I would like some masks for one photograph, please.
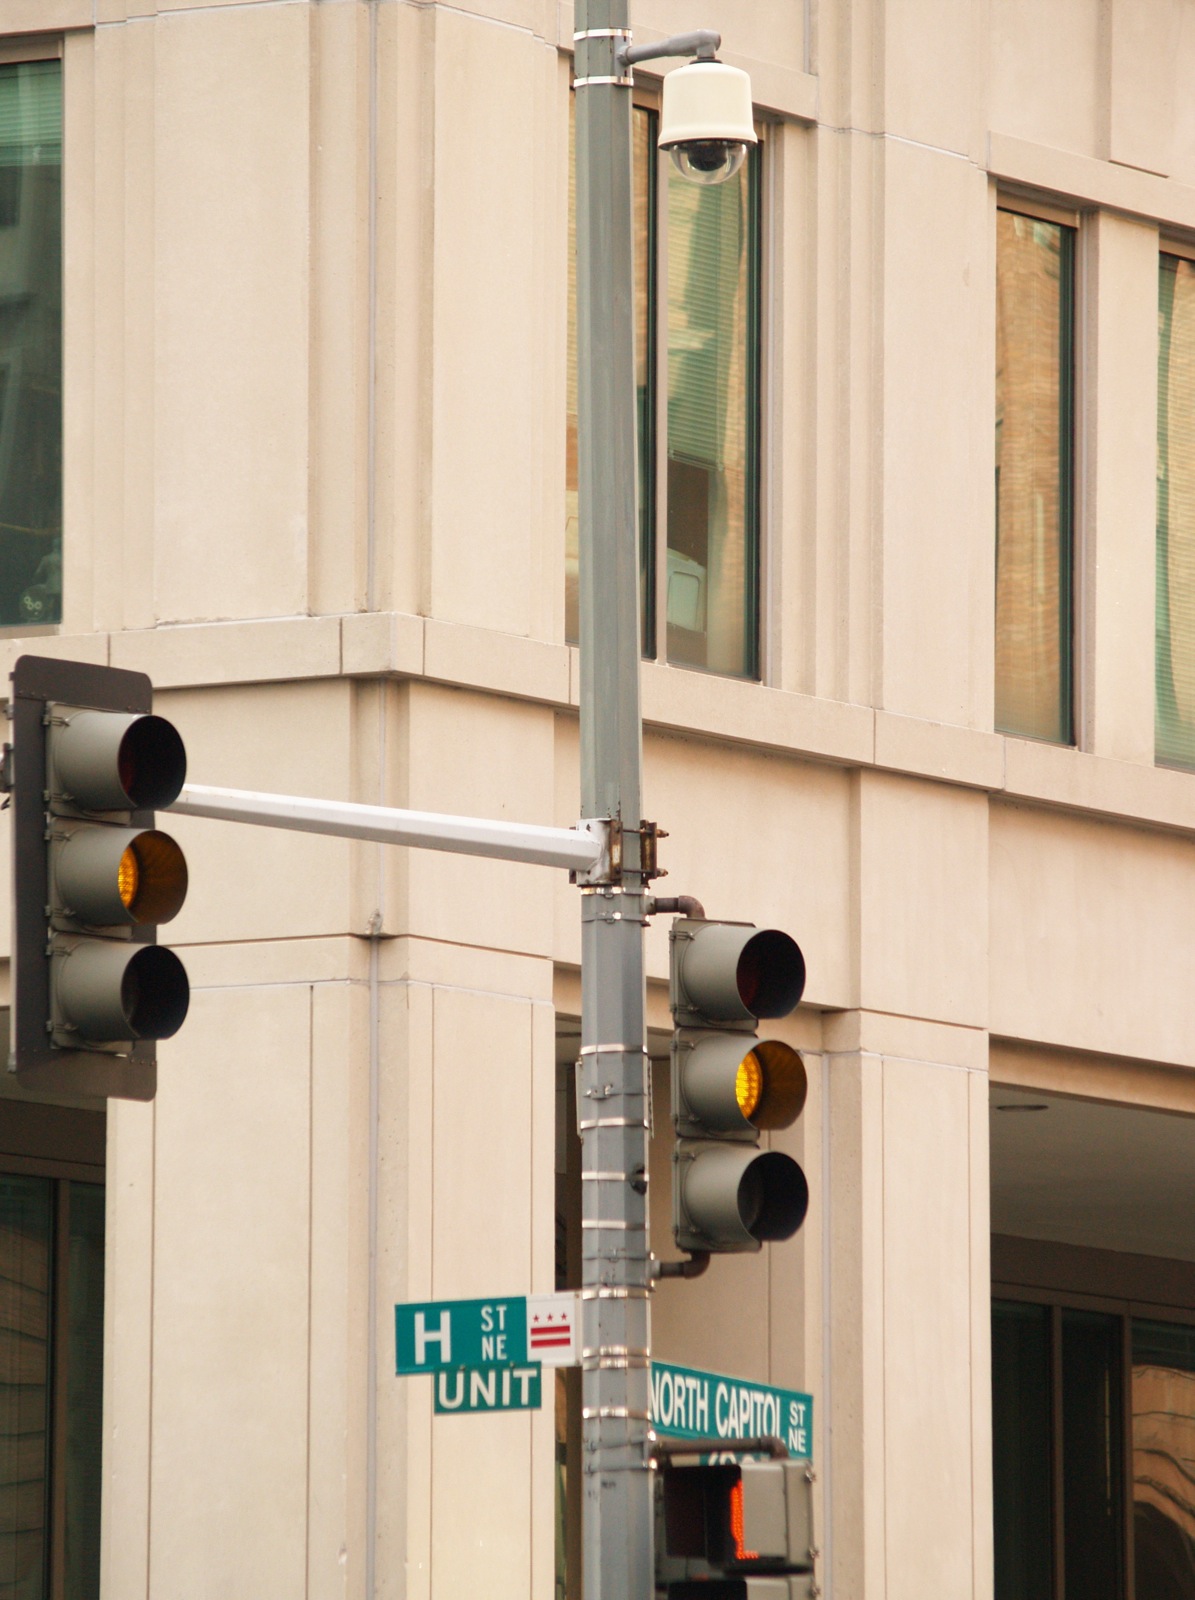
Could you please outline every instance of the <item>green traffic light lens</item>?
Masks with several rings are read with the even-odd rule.
[[[164,946],[143,946],[126,964],[120,983],[120,1004],[128,1025],[129,1036],[135,1039],[162,1039],[170,1037],[181,1027],[189,1007],[189,983],[182,963],[174,952]]]
[[[808,1185],[801,1168],[792,1158],[779,1151],[765,1151],[758,1155],[744,1170],[738,1186],[737,1201],[739,1216],[743,1227],[753,1238],[761,1242],[785,1240],[797,1232],[803,1223],[808,1209],[809,1197]]]

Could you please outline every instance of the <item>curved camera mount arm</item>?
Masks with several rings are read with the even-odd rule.
[[[704,29],[670,37],[656,44],[626,45],[618,51],[617,59],[620,66],[624,68],[630,67],[640,62],[668,57],[694,57],[699,60],[716,61],[716,52],[721,44],[721,36],[717,31]]]

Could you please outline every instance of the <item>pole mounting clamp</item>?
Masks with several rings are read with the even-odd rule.
[[[609,885],[617,881],[621,871],[621,829],[611,818],[581,818],[576,825],[576,832],[588,834],[601,845],[600,855],[590,867],[578,868],[570,872],[570,882],[582,886],[596,886]]]

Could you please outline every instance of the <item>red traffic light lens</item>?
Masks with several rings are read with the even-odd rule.
[[[736,980],[740,1000],[748,1012],[759,1018],[775,1018],[788,1015],[800,1001],[804,989],[806,975],[804,959],[800,948],[788,934],[778,930],[766,929],[755,933],[744,944],[737,963]]]
[[[156,809],[168,806],[177,798],[185,782],[186,772],[185,748],[177,730],[164,718],[149,714],[138,718],[129,725],[121,738],[117,758],[118,779],[131,806],[137,809]]]

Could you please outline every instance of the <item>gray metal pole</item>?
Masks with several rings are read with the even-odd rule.
[[[607,817],[621,826],[621,861],[607,885],[582,890],[582,1051],[578,1088],[578,1120],[582,1149],[583,1576],[585,1600],[649,1600],[653,1585],[651,1484],[648,1460],[649,1267],[646,1182],[649,1109],[645,1044],[643,926],[645,884],[641,870],[641,748],[638,519],[636,513],[636,449],[630,72],[616,61],[628,30],[628,0],[575,0],[576,166],[581,789],[583,818]]]

